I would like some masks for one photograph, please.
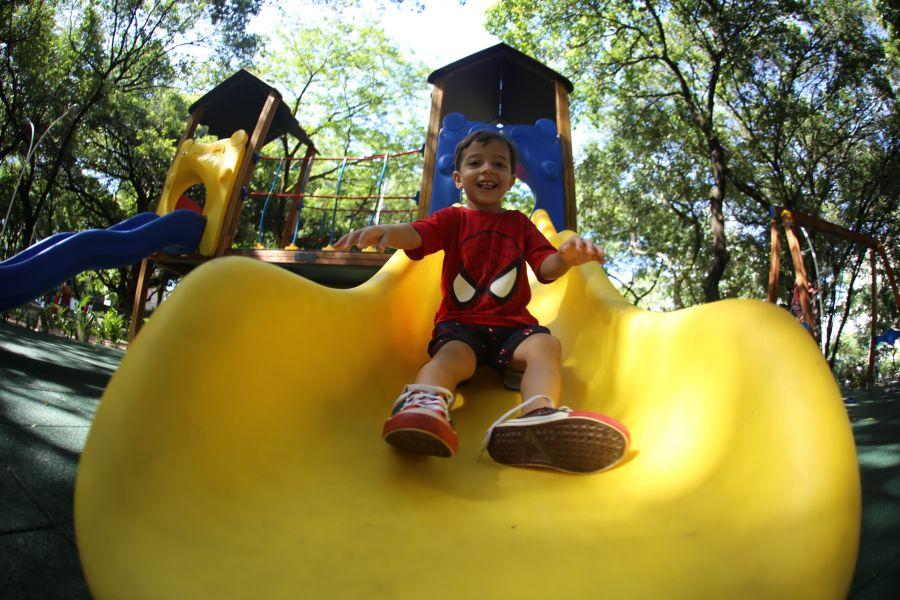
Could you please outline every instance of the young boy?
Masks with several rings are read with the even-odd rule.
[[[604,262],[605,252],[588,240],[570,236],[557,251],[522,212],[502,209],[501,200],[515,181],[516,149],[508,139],[493,131],[478,131],[469,135],[455,148],[453,182],[465,192],[466,206],[445,208],[428,218],[413,223],[366,227],[343,236],[335,246],[337,250],[373,246],[403,249],[413,261],[439,250],[445,250],[441,284],[443,299],[435,318],[435,327],[428,351],[431,360],[420,369],[414,383],[405,387],[382,430],[385,441],[405,451],[448,457],[455,453],[458,441],[449,414],[456,386],[472,377],[479,364],[487,364],[499,370],[509,388],[515,386],[520,372],[522,403],[499,419],[488,431],[485,445],[491,458],[506,465],[546,467],[569,472],[592,472],[610,468],[620,461],[630,441],[626,428],[614,420],[598,414],[554,407],[560,395],[560,342],[526,310],[531,294],[524,262],[528,263],[541,283],[549,283],[563,275],[571,267],[595,260]],[[509,420],[519,410],[523,416]]]

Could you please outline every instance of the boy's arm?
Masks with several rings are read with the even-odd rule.
[[[386,247],[407,250],[412,250],[422,245],[422,239],[416,229],[409,224],[391,224],[366,227],[346,234],[335,243],[335,250],[350,250],[354,245],[361,249],[374,245],[382,253]]]
[[[580,265],[594,260],[605,264],[606,258],[605,250],[588,240],[573,236],[561,244],[556,253],[549,256],[541,263],[538,275],[541,280],[554,280],[565,274],[571,267]]]

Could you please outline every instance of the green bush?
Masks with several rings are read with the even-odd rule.
[[[100,316],[99,323],[99,330],[101,335],[104,339],[109,341],[114,345],[118,344],[124,337],[125,331],[125,318],[114,309],[110,308]]]
[[[89,309],[89,305],[93,299],[89,296],[85,296],[80,300],[74,313],[73,318],[75,325],[76,338],[89,343],[91,336],[96,336],[98,329],[96,315]]]

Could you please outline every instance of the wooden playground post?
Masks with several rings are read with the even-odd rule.
[[[795,272],[795,287],[798,292],[804,321],[807,323],[814,337],[817,337],[817,327],[813,320],[808,289],[808,282],[799,241],[793,229],[793,222],[791,213],[785,212],[783,215],[783,224],[790,251]]]
[[[567,87],[558,79],[555,83],[556,114],[557,130],[560,142],[562,159],[565,227],[573,231],[577,231],[577,212],[575,188],[574,165],[571,138],[571,126],[568,95]]]
[[[235,238],[242,206],[244,188],[251,175],[255,156],[262,144],[274,118],[281,96],[276,90],[272,89],[268,95],[237,171],[234,187],[227,201],[226,211],[216,250],[215,256],[223,256],[226,250],[230,248]]]
[[[441,123],[441,109],[443,101],[444,78],[433,83],[430,114],[425,147],[422,176],[419,199],[418,219],[427,218],[429,214],[436,163],[436,154]]]
[[[770,224],[770,268],[768,284],[768,302],[775,304],[777,297],[777,290],[780,279],[780,238],[777,220],[773,218]]]
[[[138,268],[138,275],[133,302],[129,332],[129,340],[133,340],[140,330],[143,324],[147,295],[152,268],[149,258],[141,259]],[[190,114],[184,131],[176,146],[176,158],[182,144],[188,139],[193,137],[205,111],[205,106],[200,105]]]
[[[876,348],[876,341],[877,332],[876,328],[877,310],[877,293],[876,270],[876,257],[875,248],[870,247],[869,252],[871,272],[871,292],[872,296],[871,305],[871,322],[870,329],[871,331],[868,357],[867,380],[869,385],[874,384],[874,368]]]
[[[300,216],[299,211],[299,205],[303,198],[298,196],[291,202],[280,244],[281,248],[286,248],[293,242],[293,234]],[[311,143],[307,147],[305,155],[301,162],[301,166],[300,175],[294,189],[295,194],[304,194],[309,175],[307,171],[312,160],[317,151]]]
[[[144,258],[138,265],[138,276],[133,304],[132,308],[131,321],[129,329],[129,340],[133,340],[141,329],[143,322],[145,311],[145,307],[149,285],[149,273],[151,268],[149,259]]]

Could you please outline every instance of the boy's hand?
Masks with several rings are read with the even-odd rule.
[[[604,250],[592,242],[576,236],[572,236],[565,240],[560,246],[557,251],[560,259],[566,266],[572,267],[596,260],[602,264],[606,262],[606,254]]]
[[[351,250],[354,245],[361,250],[373,245],[377,247],[378,252],[385,252],[384,238],[387,232],[385,227],[381,226],[370,226],[358,230],[352,231],[339,239],[334,245],[336,250]]]

